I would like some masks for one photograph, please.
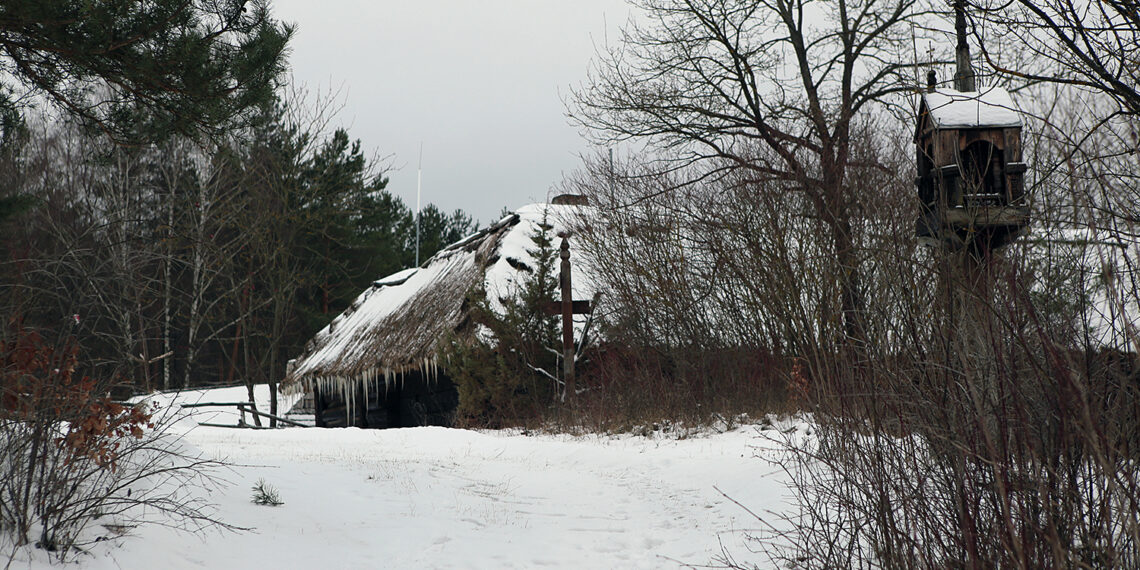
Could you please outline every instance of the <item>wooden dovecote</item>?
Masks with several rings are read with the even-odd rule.
[[[922,94],[915,137],[918,171],[916,183],[922,207],[915,229],[919,238],[945,244],[954,249],[969,248],[975,251],[987,251],[1001,247],[1016,238],[1028,224],[1028,209],[1025,202],[1023,177],[1026,167],[1022,161],[1021,134],[1022,123],[1008,93],[1000,88],[987,88],[982,90],[966,92],[949,89],[932,89]]]

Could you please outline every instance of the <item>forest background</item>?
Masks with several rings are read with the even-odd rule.
[[[265,3],[190,4],[160,3],[119,11],[113,2],[90,7],[81,25],[50,27],[38,37],[30,27],[59,20],[78,7],[55,3],[4,7],[9,42],[4,53],[15,63],[28,58],[31,74],[12,73],[5,87],[3,135],[0,145],[0,311],[7,336],[30,330],[48,331],[83,354],[80,374],[117,380],[125,389],[136,391],[279,380],[289,359],[300,353],[304,343],[375,279],[409,266],[476,229],[477,223],[460,210],[447,214],[430,203],[421,210],[418,247],[414,210],[386,190],[385,158],[365,156],[346,129],[329,126],[341,102],[335,97],[286,87],[285,46],[294,29],[271,19]],[[105,48],[114,26],[135,32],[136,41]],[[16,40],[62,54],[53,61],[39,61],[32,51],[11,45]],[[172,11],[189,20],[168,19],[159,32],[154,21]],[[154,37],[165,38],[169,45],[150,45]],[[226,20],[234,11],[246,20]],[[198,83],[197,74],[215,79]]]

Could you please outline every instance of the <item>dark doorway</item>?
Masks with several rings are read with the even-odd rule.
[[[426,426],[448,426],[452,425],[458,401],[458,391],[449,378],[443,375],[428,378],[416,371],[398,376],[388,384],[381,380],[369,385],[367,391],[362,383],[357,386],[351,411],[341,395],[324,394],[317,391],[314,395],[316,423],[317,427],[356,427],[377,429]]]

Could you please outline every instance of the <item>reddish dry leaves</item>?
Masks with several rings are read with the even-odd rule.
[[[15,340],[4,344],[0,356],[0,414],[12,420],[34,422],[48,418],[58,421],[66,433],[55,440],[56,444],[69,455],[69,461],[87,458],[103,468],[114,469],[123,440],[127,438],[142,439],[145,429],[153,429],[152,414],[143,406],[129,406],[114,402],[107,395],[100,396],[100,385],[87,375],[77,380],[74,376],[78,361],[78,350],[71,342],[59,347],[50,345],[36,332],[20,332]]]

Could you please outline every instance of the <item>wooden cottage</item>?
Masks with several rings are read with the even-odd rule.
[[[918,238],[942,243],[954,249],[968,248],[977,251],[997,249],[1015,239],[1028,225],[1028,208],[1025,203],[1023,177],[1026,167],[1022,160],[1020,117],[1008,93],[1000,88],[988,88],[977,91],[960,91],[952,89],[932,89],[922,94],[915,137],[918,171],[916,183],[922,207],[916,230]]]
[[[454,334],[471,334],[468,293],[481,282],[491,301],[514,293],[533,265],[531,237],[538,231],[550,231],[552,236],[574,222],[585,208],[556,199],[556,204],[535,204],[521,209],[473,235],[448,246],[420,266],[375,281],[346,310],[312,338],[301,356],[290,363],[283,390],[312,394],[316,424],[321,427],[350,426],[380,428],[450,424],[459,399],[440,359],[440,345]],[[575,265],[575,295],[590,295],[588,279],[581,278]]]

